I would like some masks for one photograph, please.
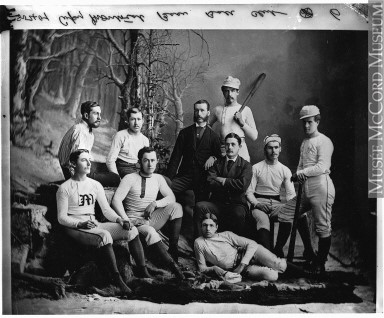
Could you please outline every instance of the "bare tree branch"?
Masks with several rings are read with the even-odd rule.
[[[59,58],[76,50],[77,48],[75,47],[68,50],[62,51],[61,51],[57,53],[51,55],[45,56],[30,56],[27,60],[27,61],[32,60],[47,60],[52,59]]]
[[[111,32],[111,30],[106,30],[106,31],[108,38],[112,44],[122,57],[123,57],[127,64],[131,64],[130,63],[129,57],[126,54],[123,48],[119,45],[114,37]]]

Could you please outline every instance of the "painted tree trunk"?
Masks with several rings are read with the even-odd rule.
[[[87,54],[81,63],[76,73],[74,83],[74,87],[71,95],[68,101],[67,106],[68,111],[72,118],[76,118],[77,112],[80,102],[84,86],[84,83],[88,70],[91,65],[94,58],[94,54]],[[90,44],[90,51],[96,51],[98,44],[98,39],[91,39]]]

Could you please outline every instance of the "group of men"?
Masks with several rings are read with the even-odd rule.
[[[176,200],[189,189],[194,192],[193,217],[193,228],[194,238],[202,237],[206,240],[211,240],[201,226],[207,215],[214,215],[217,219],[212,224],[219,222],[221,229],[233,232],[237,235],[252,238],[280,258],[284,256],[283,249],[289,237],[295,212],[296,194],[292,179],[304,185],[300,207],[299,232],[302,237],[310,271],[323,274],[331,242],[331,212],[335,194],[333,183],[329,176],[333,146],[330,139],[318,131],[321,111],[314,105],[304,106],[300,111],[305,137],[300,149],[300,159],[297,170],[294,174],[278,160],[282,147],[281,137],[275,134],[264,137],[264,160],[252,166],[245,138],[256,141],[258,134],[252,112],[247,105],[240,111],[241,106],[237,101],[240,85],[239,79],[228,76],[221,86],[225,105],[216,107],[211,111],[208,100],[199,100],[194,105],[194,123],[180,131],[178,136],[165,173],[166,178],[155,173],[157,158],[154,148],[149,147],[149,140],[141,132],[143,114],[137,107],[127,111],[128,129],[116,132],[106,162],[107,170],[95,164],[89,176],[99,181],[105,186],[118,186],[111,205],[118,214],[137,227],[149,246],[162,240],[157,232],[166,223],[170,223],[169,252],[174,259],[178,258],[177,246],[183,215],[183,208]],[[100,125],[101,108],[97,103],[86,102],[81,105],[82,120],[67,132],[60,145],[59,158],[65,179],[71,178],[71,169],[68,159],[71,152],[80,148],[91,150],[94,139],[92,130]],[[311,238],[305,213],[311,210],[313,214],[316,232],[319,238],[317,255],[312,249]],[[275,247],[270,247],[270,221],[279,221],[279,230]],[[285,188],[287,202],[281,203],[281,187]],[[211,127],[216,121],[219,132],[215,132]],[[163,198],[157,200],[159,191]]]

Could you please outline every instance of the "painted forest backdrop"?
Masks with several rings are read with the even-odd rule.
[[[376,220],[372,213],[375,209],[375,201],[367,200],[367,60],[368,44],[366,31],[227,30],[25,30],[11,32],[10,57],[11,187],[32,191],[39,184],[63,179],[56,155],[62,137],[79,115],[79,105],[86,100],[98,101],[102,107],[102,126],[95,131],[94,157],[104,162],[113,133],[124,128],[125,111],[134,105],[141,107],[146,115],[144,131],[156,147],[165,165],[177,134],[183,127],[192,123],[192,105],[199,99],[205,98],[214,106],[222,103],[221,84],[226,76],[231,75],[241,79],[239,103],[244,99],[253,80],[262,72],[266,72],[266,79],[250,103],[259,133],[259,138],[255,143],[248,142],[252,164],[263,159],[262,140],[267,134],[278,133],[283,137],[283,151],[279,159],[293,171],[298,163],[300,143],[303,137],[297,113],[304,104],[317,104],[321,110],[322,120],[318,129],[331,138],[335,147],[332,164],[331,175],[336,187],[336,198],[333,214],[333,228],[348,227],[351,234],[365,244],[376,241],[374,228]],[[375,251],[371,243],[371,248],[363,251],[373,260]]]

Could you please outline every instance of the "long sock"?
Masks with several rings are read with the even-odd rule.
[[[280,222],[279,225],[278,233],[274,250],[274,254],[275,254],[279,257],[284,257],[283,249],[288,239],[291,232],[292,224],[288,222]]]
[[[309,228],[308,220],[306,215],[304,215],[298,219],[297,228],[303,242],[304,248],[304,257],[308,260],[310,260],[314,258],[316,254],[315,253],[312,246],[311,238],[311,234]]]
[[[145,257],[142,245],[140,241],[139,236],[136,236],[135,238],[128,243],[130,252],[134,259],[136,264],[137,274],[138,277],[147,278],[153,277],[149,274],[146,266]]]
[[[319,238],[318,248],[319,246],[317,258],[319,263],[324,265],[327,260],[327,256],[328,256],[331,244],[331,236],[328,237],[323,238]]]
[[[145,257],[143,248],[138,235],[135,238],[128,243],[130,252],[137,266],[144,266],[146,265],[145,261]]]
[[[115,255],[113,249],[112,244],[108,244],[103,246],[98,249],[99,258],[104,261],[104,262],[106,266],[110,271],[112,275],[112,283],[118,287],[119,287],[123,295],[129,296],[133,293],[131,289],[126,285],[121,276],[118,270]]]
[[[109,273],[118,273],[118,270],[114,251],[113,250],[112,244],[108,244],[103,246],[98,249],[98,255],[99,261],[104,263],[106,268],[111,272]]]
[[[169,254],[166,249],[162,241],[160,241],[156,243],[149,246],[148,245],[148,250],[154,254],[158,259],[172,271],[178,279],[183,279],[185,278],[182,272],[178,266]]]
[[[178,243],[182,222],[182,218],[176,218],[170,222],[169,246],[169,253],[175,261],[176,262],[178,262]]]
[[[263,246],[267,249],[269,250],[271,249],[270,244],[270,231],[264,228],[259,228],[261,229],[257,230],[256,237],[257,244],[258,243]]]

